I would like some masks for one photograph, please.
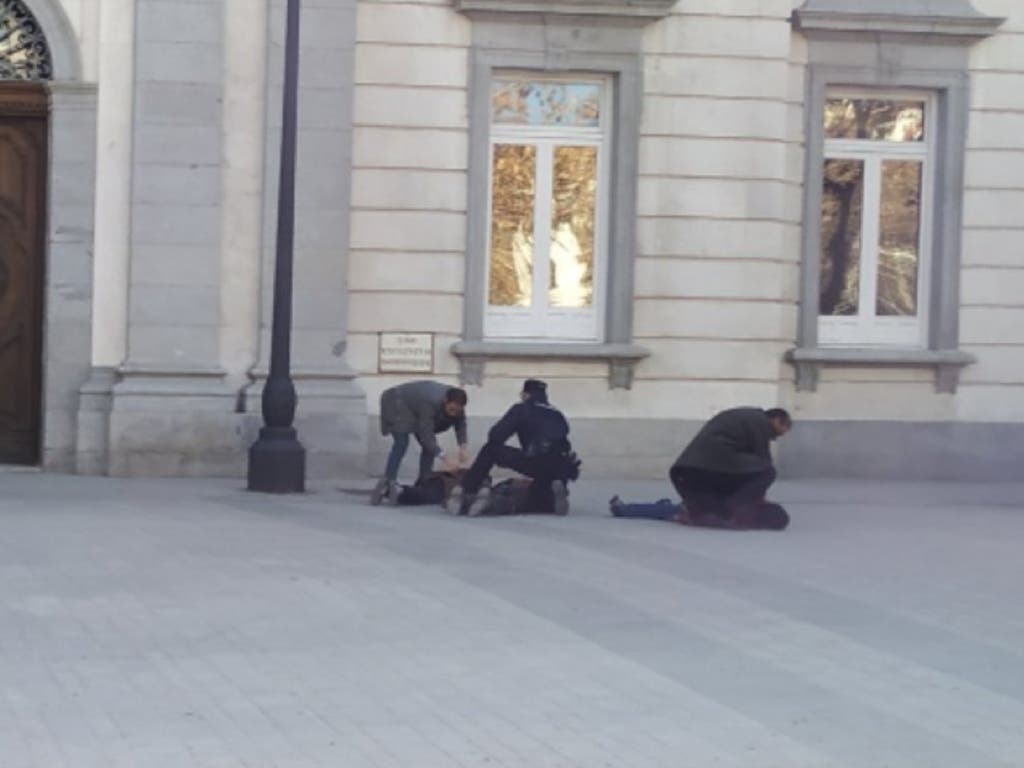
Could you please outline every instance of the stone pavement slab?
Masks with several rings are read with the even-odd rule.
[[[439,509],[374,509],[335,482],[300,498],[248,495],[233,481],[121,480],[0,472],[0,768],[335,768],[681,768],[713,766],[764,768],[992,768],[1024,765],[1024,557],[1024,485],[890,485],[832,481],[780,483],[775,494],[795,518],[787,533],[710,531],[606,516],[611,491],[636,499],[671,495],[666,483],[585,482],[574,488],[569,518],[450,519]]]

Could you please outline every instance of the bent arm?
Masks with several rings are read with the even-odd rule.
[[[518,425],[520,405],[516,405],[509,409],[506,413],[490,430],[488,434],[488,443],[505,444],[516,431]]]

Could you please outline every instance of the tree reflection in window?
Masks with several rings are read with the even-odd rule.
[[[864,165],[862,161],[833,159],[825,161],[822,213],[822,242],[820,288],[820,315],[856,315],[859,309],[861,238],[864,184]]]
[[[598,177],[597,161],[598,155],[597,148],[592,146],[561,146],[555,148],[552,198],[551,269],[549,292],[549,306],[575,308],[590,307],[593,303],[595,212]]]
[[[493,151],[491,232],[489,302],[490,306],[530,306],[532,297],[536,168],[537,147],[526,145],[496,144]]]
[[[875,141],[908,142],[919,142],[925,139],[925,106],[923,102],[859,98],[831,98],[826,100],[825,115],[825,134],[827,139],[863,139]]]
[[[904,161],[886,160],[882,162],[880,227],[876,303],[876,314],[880,316],[912,316],[917,314],[922,163],[918,161]]]

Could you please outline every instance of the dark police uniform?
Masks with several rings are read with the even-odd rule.
[[[575,472],[574,461],[570,456],[569,425],[563,414],[556,408],[548,403],[543,383],[530,380],[524,390],[530,396],[526,401],[513,405],[488,433],[488,439],[463,479],[462,490],[466,496],[476,495],[494,466],[509,468],[534,480],[531,486],[529,504],[533,510],[546,513],[553,511],[554,501],[553,482],[569,480]],[[517,437],[521,448],[505,445],[513,435]]]

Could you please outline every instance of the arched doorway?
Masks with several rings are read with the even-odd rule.
[[[38,464],[41,453],[43,312],[46,248],[49,97],[42,83],[52,76],[51,56],[40,25],[21,0],[0,0],[0,463]]]

